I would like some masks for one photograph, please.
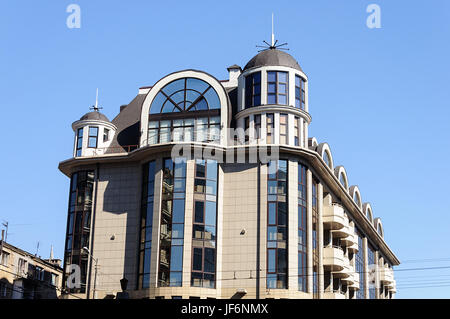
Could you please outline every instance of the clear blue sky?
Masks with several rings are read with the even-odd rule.
[[[10,221],[9,242],[33,253],[40,241],[39,254],[48,258],[50,244],[54,244],[56,257],[62,258],[66,221],[69,179],[57,170],[58,162],[71,157],[74,137],[70,124],[86,112],[95,100],[95,88],[99,88],[103,112],[111,119],[117,115],[120,105],[130,102],[141,86],[150,85],[168,73],[185,68],[201,69],[221,79],[227,79],[226,67],[236,63],[242,66],[257,53],[255,45],[270,39],[271,12],[275,12],[275,38],[289,43],[290,53],[297,59],[309,77],[310,93],[311,135],[331,145],[335,163],[346,166],[350,183],[359,185],[364,200],[372,203],[375,215],[382,218],[388,243],[403,263],[398,269],[450,266],[449,236],[450,220],[448,181],[450,174],[449,104],[450,98],[450,2],[444,0],[420,1],[305,1],[165,1],[3,0],[0,4],[0,81],[1,118],[0,133],[2,137],[0,164],[2,168],[0,187],[1,201],[0,220]],[[450,269],[397,272],[398,298],[450,298]],[[382,29],[366,28],[366,8],[371,2],[381,6]],[[81,6],[81,29],[68,29],[66,8],[71,2]],[[405,262],[418,259],[433,259],[427,262]],[[447,287],[413,288],[419,286],[439,285]]]

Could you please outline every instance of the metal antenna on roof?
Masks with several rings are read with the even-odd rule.
[[[96,101],[94,106],[90,107],[90,109],[95,110],[93,111],[99,112],[100,109],[104,109],[103,108],[98,106],[98,89],[97,87],[96,94]]]
[[[289,43],[285,43],[279,44],[277,46],[278,40],[275,40],[274,29],[274,16],[272,12],[272,26],[271,41],[270,45],[267,41],[263,40],[263,44],[264,42],[265,46],[256,45],[256,47],[261,48],[262,48],[262,50],[258,50],[258,52],[267,51],[265,50],[271,49],[290,50],[287,48],[282,48]]]

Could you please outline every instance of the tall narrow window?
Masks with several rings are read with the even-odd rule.
[[[216,278],[216,230],[217,208],[217,191],[218,169],[217,161],[211,160],[196,160],[194,191],[194,214],[193,229],[191,286],[198,287],[215,288]]]
[[[307,292],[307,214],[307,196],[306,175],[307,167],[299,163],[298,166],[298,290],[301,291]]]
[[[77,137],[76,152],[76,156],[78,157],[82,155],[83,136],[83,128],[79,128],[77,131]]]
[[[295,80],[295,107],[303,110],[305,109],[305,80],[299,76],[296,75]]]
[[[288,209],[287,200],[287,160],[280,160],[276,161],[270,161],[268,167],[268,174],[267,223],[267,288],[272,289],[287,289],[288,264],[287,245],[288,245],[287,234],[288,221],[287,216]]]
[[[245,108],[262,105],[261,104],[261,72],[255,72],[255,73],[248,75],[245,79]]]
[[[261,137],[261,115],[257,114],[255,114],[254,117],[254,128],[255,140],[259,140]]]
[[[148,141],[149,145],[157,144],[159,141],[159,121],[149,121],[149,122]]]
[[[270,113],[266,114],[266,143],[269,144],[273,144],[274,142],[274,115],[273,113]]]
[[[98,140],[98,127],[89,127],[88,148],[97,148]]]
[[[313,177],[312,186],[312,239],[313,245],[312,249],[313,255],[313,290],[314,298],[318,298],[318,278],[319,256],[318,230],[318,203],[317,188],[318,182]]]
[[[268,95],[268,104],[272,104],[287,105],[288,103],[288,72],[283,72],[271,71],[267,73],[268,77],[268,85],[267,89]]]
[[[150,265],[152,241],[152,231],[153,217],[154,199],[155,165],[155,161],[152,161],[144,165],[143,170],[143,183],[142,188],[141,211],[141,224],[139,258],[138,289],[142,289],[149,288],[150,276]]]
[[[300,121],[299,117],[294,117],[294,144],[295,146],[299,146],[299,125]]]
[[[280,144],[288,144],[287,135],[288,137],[288,115],[286,114],[280,114]]]
[[[356,294],[356,298],[359,299],[365,299],[364,293],[365,289],[364,276],[364,254],[365,254],[364,250],[363,239],[361,233],[356,228],[356,233],[358,237],[358,251],[355,256],[355,265],[356,271],[359,275],[359,290],[357,290]]]
[[[375,251],[372,246],[368,243],[368,262],[369,274],[375,273],[374,269],[376,269],[375,256]],[[369,299],[376,299],[376,295],[375,278],[370,278],[369,281]]]
[[[174,162],[170,159],[164,159],[162,194],[161,221],[160,236],[160,254],[158,280],[160,287],[169,286],[182,286],[182,276],[184,233],[185,205],[186,164],[185,160],[178,160]]]
[[[110,130],[105,128],[104,127],[103,138],[103,142],[107,142],[109,139],[109,134]]]
[[[68,219],[67,223],[66,240],[64,263],[64,286],[69,272],[69,266],[73,264],[80,266],[81,276],[81,288],[70,288],[69,291],[73,293],[84,293],[86,285],[88,258],[88,254],[82,249],[85,247],[89,248],[90,230],[92,203],[92,198],[94,182],[94,171],[80,171],[72,174],[70,189]]]
[[[249,117],[245,117],[244,120],[244,132],[245,140],[245,144],[248,144],[249,140],[249,134],[250,122]]]

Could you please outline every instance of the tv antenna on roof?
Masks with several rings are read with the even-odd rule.
[[[267,41],[263,40],[266,46],[255,45],[257,46],[255,47],[262,48],[262,50],[257,51],[260,52],[265,51],[271,49],[290,50],[287,48],[282,48],[289,43],[285,43],[279,44],[277,46],[278,40],[275,40],[274,29],[274,16],[272,12],[272,26],[271,41],[270,45]]]
[[[98,106],[98,89],[97,87],[96,94],[96,101],[94,106],[90,107],[90,109],[95,110],[93,111],[99,112],[100,109],[104,109],[103,108]]]

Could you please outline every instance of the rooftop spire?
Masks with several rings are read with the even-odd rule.
[[[102,109],[102,107],[99,107],[98,104],[98,89],[97,87],[96,94],[96,100],[95,105],[90,108],[91,109],[95,111],[95,112],[99,112],[100,109]]]
[[[287,43],[285,43],[277,45],[278,41],[279,40],[275,40],[274,29],[274,15],[272,12],[272,26],[271,41],[270,45],[267,41],[263,40],[263,43],[266,45],[264,46],[255,45],[257,46],[255,47],[262,48],[262,50],[257,51],[260,52],[270,49],[274,49],[289,50],[288,48],[283,48],[281,47],[287,45]]]

